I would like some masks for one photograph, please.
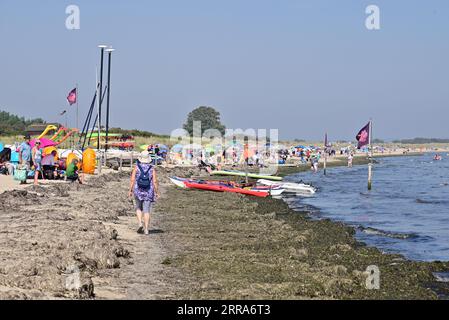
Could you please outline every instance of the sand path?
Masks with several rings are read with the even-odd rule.
[[[82,280],[93,285],[93,291],[82,292],[84,297],[100,299],[166,299],[173,298],[177,291],[178,280],[177,271],[169,265],[162,263],[169,257],[166,245],[168,235],[163,229],[163,214],[156,210],[151,223],[151,234],[147,236],[136,233],[137,224],[132,204],[126,197],[129,183],[129,173],[120,173],[92,178],[85,187],[77,184],[58,183],[34,187],[29,185],[23,190],[4,193],[0,199],[0,241],[4,244],[0,249],[0,298],[38,299],[71,298],[79,298],[78,293],[68,290],[65,286],[67,276],[63,273],[66,268],[77,264],[82,269]]]
[[[129,250],[132,260],[130,264],[122,267],[117,273],[110,277],[100,279],[94,278],[93,280],[96,284],[95,291],[97,299],[129,299],[133,300],[138,299],[167,299],[174,298],[176,291],[171,280],[173,274],[168,278],[168,274],[173,273],[167,269],[171,269],[164,264],[164,260],[168,258],[166,243],[166,234],[162,226],[163,215],[157,211],[152,214],[150,236],[141,235],[136,232],[137,224],[135,217],[120,217],[116,223],[106,224],[111,228],[117,229],[118,235],[118,241]]]

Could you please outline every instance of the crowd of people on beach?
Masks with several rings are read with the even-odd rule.
[[[311,170],[315,173],[319,171],[319,166],[325,156],[328,159],[337,156],[336,149],[331,146],[324,148],[309,146],[301,146],[288,148],[280,146],[261,148],[251,148],[247,145],[229,147],[222,150],[202,148],[185,148],[175,151],[159,144],[150,144],[140,154],[136,163],[132,165],[132,171],[128,194],[129,198],[134,202],[138,226],[137,232],[145,235],[149,234],[150,217],[153,206],[159,196],[159,187],[155,167],[162,164],[197,166],[207,171],[220,170],[224,167],[234,167],[249,166],[262,168],[272,164],[285,165],[310,165]],[[58,159],[58,153],[55,149],[49,154],[44,154],[40,139],[35,139],[31,144],[31,138],[27,134],[21,144],[15,147],[14,151],[19,154],[16,162],[11,159],[11,149],[5,148],[0,155],[0,172],[12,175],[23,184],[29,178],[34,179],[34,184],[38,184],[39,179],[63,179],[73,182],[85,183],[80,160],[74,158],[67,162]],[[355,149],[348,147],[340,149],[340,154],[347,157],[348,167],[352,167],[355,153]]]
[[[0,174],[10,175],[21,184],[26,184],[29,178],[33,179],[34,185],[38,185],[40,179],[44,180],[59,180],[66,179],[70,181],[77,181],[83,184],[83,175],[79,173],[79,159],[73,159],[69,164],[62,160],[58,159],[58,154],[56,150],[52,150],[49,154],[44,155],[40,139],[35,139],[32,147],[30,135],[25,135],[22,142],[18,145],[12,145],[3,149],[0,154]],[[13,159],[13,155],[17,155],[17,159]]]

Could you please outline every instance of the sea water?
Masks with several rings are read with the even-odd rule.
[[[307,197],[287,194],[283,195],[284,200],[295,210],[308,212],[311,217],[319,219],[326,218],[342,222],[355,227],[357,239],[369,245],[375,246],[385,252],[398,253],[410,259],[424,261],[449,261],[449,157],[445,156],[442,161],[434,161],[431,153],[423,156],[391,157],[376,159],[377,163],[373,165],[373,186],[371,191],[367,191],[367,165],[355,166],[351,168],[344,167],[328,168],[326,177],[322,170],[317,173],[300,173],[286,177],[286,181],[297,182],[301,181],[310,182],[319,189],[315,196]]]

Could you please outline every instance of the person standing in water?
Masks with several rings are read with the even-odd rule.
[[[149,235],[150,216],[153,204],[159,196],[159,188],[155,170],[151,163],[151,157],[148,151],[144,151],[140,155],[137,163],[132,172],[128,196],[131,198],[134,196],[136,214],[139,225],[137,232]]]
[[[34,185],[38,185],[38,181],[39,173],[41,173],[42,177],[42,179],[45,179],[42,167],[42,150],[40,147],[41,143],[40,140],[36,140],[35,143],[34,147],[32,149],[32,158],[35,170],[34,177]]]
[[[353,162],[353,153],[351,152],[349,152],[348,156],[347,160],[348,158],[348,167],[351,168],[352,168]]]

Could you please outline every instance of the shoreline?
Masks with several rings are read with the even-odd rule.
[[[354,228],[328,219],[312,220],[306,213],[294,211],[281,199],[247,197],[236,194],[178,189],[170,184],[168,177],[174,175],[192,176],[199,172],[194,168],[157,168],[163,194],[155,209],[152,220],[152,233],[147,239],[135,233],[136,224],[132,204],[125,198],[130,172],[116,172],[93,177],[85,187],[74,184],[30,186],[22,190],[5,192],[0,200],[1,221],[0,238],[6,245],[1,249],[3,266],[0,270],[0,297],[24,299],[285,299],[437,299],[449,296],[449,287],[435,279],[433,272],[449,271],[449,262],[419,262],[407,260],[398,254],[385,254],[354,239]],[[65,268],[71,265],[79,266],[82,276],[82,288],[76,292],[64,289]],[[381,273],[379,290],[367,290],[366,285],[366,268],[371,265],[379,266]],[[308,170],[308,166],[294,168],[296,172]],[[29,237],[23,237],[21,230],[28,230]]]

